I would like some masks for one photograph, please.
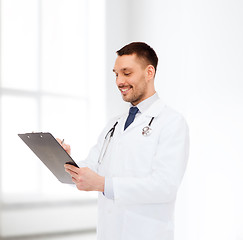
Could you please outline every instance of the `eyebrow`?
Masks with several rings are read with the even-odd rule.
[[[121,71],[125,71],[130,70],[132,69],[128,67],[129,68],[122,68]],[[116,72],[115,68],[114,70],[113,68],[113,72]]]

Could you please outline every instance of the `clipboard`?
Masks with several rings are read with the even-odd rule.
[[[46,166],[56,177],[61,183],[73,184],[71,176],[65,171],[64,164],[70,164],[74,166],[79,167],[78,166],[70,156],[63,148],[53,136],[52,134],[47,132],[48,133],[32,133],[18,134],[18,135],[24,142],[35,154]]]

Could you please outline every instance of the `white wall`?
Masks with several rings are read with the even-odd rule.
[[[112,70],[113,70],[114,64],[116,57],[116,51],[118,50],[128,42],[128,30],[127,32],[129,22],[128,21],[127,13],[128,9],[128,2],[119,0],[106,0],[106,77],[107,75],[106,89],[107,93],[106,100],[107,120],[108,119],[118,114],[122,111],[126,109],[126,104],[123,102],[121,100],[120,94],[116,87],[114,74]]]
[[[158,73],[156,79],[157,90],[166,103],[184,114],[190,127],[191,145],[189,162],[186,174],[178,195],[176,217],[176,239],[185,240],[211,240],[215,239],[228,240],[238,240],[243,239],[243,209],[242,204],[243,198],[242,187],[243,151],[241,146],[243,141],[243,106],[243,43],[243,2],[234,0],[175,1],[137,0],[117,1],[107,0],[107,77],[108,105],[107,112],[108,118],[125,107],[115,86],[115,79],[111,71],[115,60],[115,51],[127,43],[133,41],[145,41],[155,49],[159,57]]]

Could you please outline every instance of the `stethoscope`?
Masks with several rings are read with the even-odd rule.
[[[101,152],[99,156],[98,163],[101,164],[102,160],[103,160],[108,148],[110,142],[112,137],[113,137],[115,130],[116,127],[118,123],[118,120],[114,125],[107,133],[105,136],[104,142],[102,147]],[[152,117],[148,125],[143,128],[142,131],[142,135],[145,136],[149,136],[151,134],[152,130],[151,125],[154,119],[154,117]],[[107,141],[107,139],[109,135],[109,139]]]
[[[150,122],[149,122],[148,126],[145,126],[142,130],[142,134],[143,136],[147,136],[151,134],[152,130],[150,127],[154,119],[154,117],[152,117]]]
[[[101,152],[99,156],[98,162],[100,165],[106,153],[107,149],[112,137],[113,137],[115,130],[117,123],[118,125],[118,120],[114,125],[107,133],[105,137],[104,142],[102,147]],[[109,134],[110,134],[108,142],[107,139]]]

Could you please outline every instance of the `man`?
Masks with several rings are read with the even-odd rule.
[[[188,155],[188,130],[187,125],[183,117],[162,102],[155,90],[154,81],[158,59],[154,50],[145,43],[134,42],[117,51],[117,57],[113,71],[116,76],[116,83],[124,101],[130,102],[131,106],[129,112],[117,117],[109,122],[101,134],[97,143],[91,150],[87,159],[79,164],[80,168],[65,164],[65,169],[71,176],[78,189],[88,191],[99,191],[97,239],[102,240],[173,240],[173,226],[174,208],[177,191],[185,171]],[[63,146],[70,154],[70,145]]]

